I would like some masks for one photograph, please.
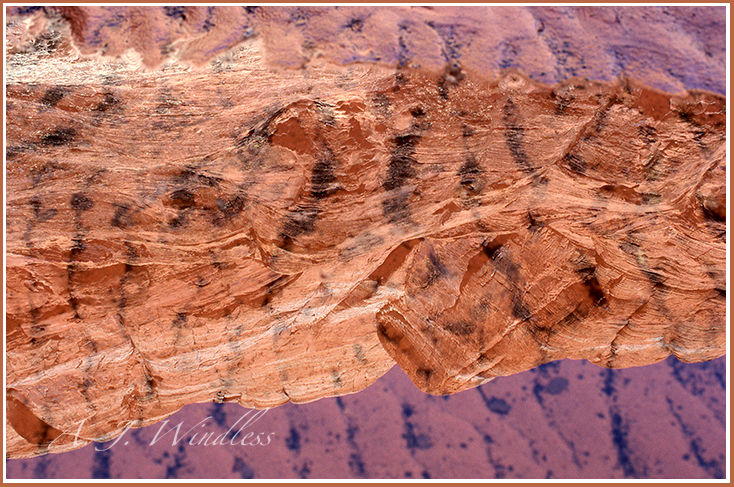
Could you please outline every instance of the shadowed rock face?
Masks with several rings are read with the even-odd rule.
[[[63,21],[38,17],[36,38],[55,39],[54,49],[34,53],[15,47],[16,70],[8,87],[7,306],[9,453],[16,456],[68,449],[121,433],[125,420],[139,426],[159,420],[188,403],[213,400],[261,408],[360,391],[396,363],[427,393],[448,394],[561,358],[583,358],[611,368],[655,363],[672,354],[684,361],[710,360],[725,353],[725,98],[701,90],[672,96],[630,80],[608,83],[572,79],[556,85],[542,85],[511,69],[492,81],[452,60],[441,69],[312,66],[300,71],[266,70],[256,44],[240,46],[218,61],[195,69],[176,64],[150,73],[122,60],[114,66],[70,56],[74,49],[92,50],[88,31],[93,11],[62,10]],[[80,424],[79,439],[59,434]],[[37,63],[32,75],[21,70],[30,61]]]
[[[198,66],[213,62],[215,67],[226,70],[229,50],[244,41],[261,45],[265,63],[276,69],[303,69],[325,60],[338,65],[365,63],[440,71],[447,63],[459,60],[465,67],[493,75],[503,69],[518,68],[535,80],[553,84],[575,76],[610,82],[624,74],[671,93],[696,88],[725,94],[726,31],[724,7],[559,7],[551,6],[529,7],[314,7],[306,6],[284,7],[81,7],[7,7],[12,20],[41,16],[43,21],[31,24],[31,35],[15,34],[13,28],[9,29],[10,48],[23,53],[63,49],[66,43],[62,31],[68,32],[76,48],[86,55],[103,54],[110,60],[134,50],[145,67],[154,68],[168,61],[179,59]],[[52,28],[42,32],[48,22]],[[32,44],[34,32],[39,40]]]

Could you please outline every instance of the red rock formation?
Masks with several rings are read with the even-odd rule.
[[[632,81],[597,83],[575,79],[549,87],[512,71],[490,81],[450,63],[442,72],[362,66],[310,68],[302,73],[265,70],[253,46],[238,48],[224,61],[196,69],[173,64],[151,74],[124,63],[115,66],[63,55],[76,49],[62,34],[58,53],[34,56],[34,72],[23,72],[21,59],[7,89],[7,343],[8,453],[15,457],[74,448],[88,441],[112,438],[132,424],[151,424],[191,402],[229,401],[260,408],[360,391],[387,371],[395,360],[426,393],[447,394],[560,358],[584,358],[608,367],[642,366],[673,354],[684,361],[710,360],[725,353],[725,99],[707,92],[668,95]]]

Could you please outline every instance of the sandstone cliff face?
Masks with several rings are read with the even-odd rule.
[[[374,64],[335,65],[315,55],[301,71],[272,69],[275,35],[265,28],[289,24],[261,13],[264,42],[239,45],[211,63],[194,68],[142,55],[143,69],[128,51],[129,61],[77,58],[75,52],[94,52],[88,28],[97,10],[62,10],[63,21],[39,16],[34,25],[16,27],[8,59],[18,64],[9,76],[7,134],[7,346],[8,452],[12,457],[64,450],[116,436],[128,426],[154,423],[188,403],[214,400],[261,408],[356,392],[371,384],[397,362],[419,388],[434,394],[448,394],[561,358],[583,358],[611,368],[655,363],[672,354],[684,361],[710,360],[725,353],[725,98],[701,90],[672,96],[631,80],[591,82],[576,78],[554,85],[539,84],[513,69],[491,79],[451,59],[441,67],[400,65],[397,70]],[[221,30],[179,50],[180,59],[192,61],[208,41],[221,45]],[[41,52],[28,48],[23,36],[54,41],[56,48]],[[143,22],[136,31],[142,40],[150,35]],[[183,27],[198,17],[186,9]],[[146,19],[144,11],[135,10],[128,19]],[[61,433],[74,429],[82,441]],[[113,44],[107,55],[124,52]]]

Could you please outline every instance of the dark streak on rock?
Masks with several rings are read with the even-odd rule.
[[[235,456],[234,459],[234,463],[232,468],[232,472],[238,474],[240,478],[245,479],[251,479],[255,478],[255,474],[254,470],[250,466],[246,464],[242,458]]]
[[[437,90],[440,98],[444,100],[448,100],[449,86],[458,85],[466,77],[458,60],[455,59],[447,65],[443,74],[439,81]]]
[[[395,223],[408,220],[410,217],[410,210],[408,206],[408,202],[409,194],[399,194],[385,200],[381,203],[384,215],[386,215],[389,223]]]
[[[320,212],[319,205],[320,201],[334,194],[338,189],[336,174],[337,162],[330,148],[325,145],[319,158],[315,163],[311,176],[311,188],[309,194],[310,201],[300,204],[295,211],[291,212],[286,221],[280,236],[283,243],[282,248],[286,250],[291,250],[293,245],[293,239],[299,235],[312,233],[315,228],[314,224]]]
[[[111,479],[110,468],[110,460],[111,452],[108,447],[96,449],[93,456],[92,473],[92,478],[97,479]]]
[[[445,266],[441,262],[437,255],[431,250],[428,255],[427,270],[425,281],[423,285],[424,287],[428,287],[434,284],[436,280],[447,273]]]
[[[638,128],[638,133],[647,146],[653,144],[658,140],[656,128],[648,124],[644,124]]]
[[[74,141],[77,134],[75,128],[58,128],[42,137],[41,144],[45,146],[60,146],[69,144]]]
[[[409,32],[409,27],[404,24],[399,24],[398,48],[397,57],[398,59],[397,68],[401,69],[406,67],[410,59],[409,51],[405,39],[405,34]]]
[[[189,191],[185,189],[180,189],[171,193],[170,197],[171,205],[180,209],[188,208],[195,206],[195,199],[194,194]]]
[[[518,283],[520,278],[519,275],[519,269],[517,265],[504,253],[497,253],[493,259],[497,268],[506,276],[511,283]]]
[[[579,270],[578,273],[583,276],[582,278],[582,283],[587,291],[589,296],[594,303],[599,306],[603,306],[607,302],[605,294],[595,274],[596,270],[596,266],[592,266]]]
[[[173,218],[168,222],[169,227],[174,229],[179,228],[183,226],[187,223],[186,216],[184,213],[180,213],[180,214]]]
[[[385,191],[391,191],[402,188],[412,178],[416,175],[415,165],[417,162],[413,156],[416,144],[421,135],[412,134],[398,135],[392,140],[395,144],[388,167],[387,174],[382,186]],[[397,222],[407,220],[410,214],[408,203],[409,194],[404,193],[392,195],[382,202],[383,214],[387,217],[389,222]]]
[[[472,334],[476,329],[476,324],[464,321],[458,321],[454,322],[449,322],[444,325],[444,329],[457,336],[467,336]]]
[[[508,99],[504,107],[504,119],[505,129],[504,133],[506,142],[513,159],[523,172],[532,172],[534,169],[531,164],[528,156],[524,148],[524,128],[518,123],[519,115],[517,109],[514,104],[512,99]]]
[[[27,150],[27,148],[22,146],[9,146],[7,147],[6,148],[6,160],[8,160],[12,159],[16,157]]]
[[[91,209],[94,205],[93,201],[88,197],[82,193],[74,193],[69,201],[74,212],[74,224],[76,232],[72,240],[72,246],[70,250],[67,266],[67,272],[68,302],[73,312],[74,319],[81,319],[78,310],[79,302],[74,292],[74,281],[77,270],[77,261],[80,254],[84,252],[86,248],[81,220],[83,212]]]
[[[273,298],[278,294],[281,293],[286,286],[295,280],[292,275],[282,275],[267,284],[265,288],[265,294],[262,299],[261,306],[265,306],[271,303]]]
[[[393,91],[399,91],[403,86],[407,85],[409,79],[404,72],[397,72],[395,75],[395,83],[393,89]]]
[[[420,450],[426,450],[431,448],[434,445],[429,436],[423,433],[416,434],[414,430],[415,427],[413,423],[409,421],[405,421],[405,432],[402,436],[406,441],[407,448],[411,450],[419,449]]]
[[[378,111],[386,114],[389,110],[391,103],[390,99],[383,93],[377,93],[372,97],[372,102],[374,106]]]
[[[479,388],[478,387],[478,391],[488,410],[496,414],[502,415],[506,415],[510,412],[512,408],[509,403],[503,399],[492,396],[488,398],[483,389]]]
[[[174,179],[174,183],[179,184],[197,184],[212,187],[218,187],[222,180],[221,178],[209,176],[197,173],[195,168],[191,167],[186,167]]]
[[[51,175],[60,168],[57,164],[53,162],[49,162],[44,164],[38,169],[32,171],[32,185],[35,189],[47,176]]]
[[[207,17],[205,20],[204,24],[202,25],[202,29],[206,32],[210,31],[212,27],[216,25],[211,19],[214,13],[214,8],[213,6],[209,6],[208,8],[207,6]]]
[[[35,220],[39,223],[47,221],[51,219],[57,214],[57,210],[53,208],[46,209],[44,210],[41,202],[39,198],[36,196],[29,201],[33,209]]]
[[[94,110],[97,112],[108,112],[120,109],[121,101],[120,99],[110,92],[107,92],[102,102],[97,105]]]
[[[393,344],[397,344],[402,336],[391,336],[386,326],[382,323],[378,322],[376,328],[378,335],[383,337],[387,341]]]
[[[46,9],[48,7],[40,6],[23,6],[21,7],[17,7],[16,14],[22,16],[31,14],[31,13]]]
[[[78,299],[72,294],[73,290],[71,286],[73,281],[76,270],[76,264],[67,264],[67,280],[69,284],[69,292],[68,303],[72,310],[73,314],[73,318],[77,320],[81,319],[78,310]]]
[[[71,198],[70,203],[73,210],[77,213],[90,210],[94,206],[94,202],[90,198],[85,195],[81,193],[75,193]]]
[[[519,293],[512,293],[512,313],[514,317],[525,321],[531,318],[532,314],[530,310]]]
[[[72,259],[74,259],[81,253],[86,249],[86,245],[84,242],[82,237],[77,236],[72,239],[72,245],[70,253]]]
[[[308,234],[314,231],[314,224],[317,218],[319,211],[316,207],[312,205],[302,206],[291,212],[286,221],[283,229],[281,233],[281,238],[284,242],[283,246],[287,251],[291,248],[294,238],[302,234]]]
[[[531,233],[535,234],[541,230],[545,225],[543,221],[539,220],[534,216],[532,212],[529,211],[527,214],[528,224],[528,228]]]
[[[715,222],[722,223],[726,223],[726,205],[721,205],[713,204],[711,205],[703,204],[702,207],[704,215],[707,219]]]
[[[585,160],[581,156],[574,154],[569,153],[564,156],[565,163],[567,163],[571,170],[579,174],[584,174],[586,171],[587,164]]]
[[[399,188],[405,185],[407,180],[415,176],[415,170],[414,166],[417,162],[413,157],[416,142],[420,139],[419,135],[408,134],[396,136],[393,141],[395,145],[388,168],[387,176],[382,185],[385,190],[388,191]]]
[[[662,285],[664,281],[664,277],[660,274],[654,271],[647,269],[643,269],[642,271],[643,273],[653,285]]]
[[[474,196],[478,195],[481,191],[483,187],[480,180],[482,171],[473,154],[468,154],[465,162],[456,174],[461,177],[460,183],[462,187],[469,195]]]
[[[186,6],[164,6],[163,8],[166,16],[176,19],[180,21],[184,21],[187,19]]]
[[[185,326],[188,320],[186,313],[180,312],[178,312],[175,318],[172,323],[172,327],[179,328]]]
[[[513,316],[522,320],[527,320],[532,317],[532,313],[523,298],[521,289],[522,283],[518,267],[510,258],[506,253],[500,252],[500,249],[507,239],[507,237],[497,237],[490,243],[482,243],[482,249],[485,254],[494,264],[496,269],[504,275],[513,289],[511,289],[512,313]]]
[[[726,467],[723,455],[720,462],[715,458],[711,458],[707,460],[704,456],[706,449],[701,446],[702,440],[700,436],[696,434],[696,430],[689,425],[684,419],[683,414],[679,412],[670,398],[666,398],[670,412],[676,420],[685,439],[689,441],[690,450],[699,466],[707,472],[712,478],[723,479],[726,477]]]
[[[221,225],[235,217],[244,210],[247,201],[243,195],[238,195],[227,199],[217,199],[216,203],[219,214],[214,216],[214,221],[215,225]]]
[[[425,368],[419,367],[416,371],[416,375],[422,379],[426,384],[433,373],[433,370]]]
[[[612,440],[617,452],[618,461],[623,470],[624,475],[628,477],[636,477],[636,472],[631,459],[628,441],[628,426],[624,424],[621,415],[615,410],[610,411],[612,431]]]
[[[448,88],[444,78],[442,78],[439,82],[437,88],[437,92],[439,96],[442,100],[448,100]]]
[[[41,53],[46,53],[50,54],[58,48],[61,36],[58,31],[54,32],[45,32],[40,35],[33,41],[32,46],[33,51]],[[72,32],[74,30],[72,26]]]
[[[645,173],[645,177],[647,181],[659,179],[661,175],[659,167],[661,162],[663,158],[660,152],[655,151],[649,158],[644,165]]]
[[[115,208],[115,212],[110,222],[112,226],[122,229],[126,228],[135,224],[135,222],[130,214],[129,215],[130,210],[129,206],[124,204],[112,204]]]
[[[606,120],[609,111],[611,107],[611,104],[608,104],[601,110],[595,114],[594,119],[594,129],[596,133],[600,133],[604,128],[606,124]]]
[[[504,242],[501,238],[496,238],[490,242],[486,242],[486,241],[482,243],[482,249],[487,256],[492,260],[496,258],[499,251],[504,243]]]
[[[52,87],[47,90],[44,95],[41,99],[40,102],[46,106],[53,107],[67,94],[68,90],[63,87]]]
[[[410,109],[410,112],[413,117],[416,118],[424,117],[426,115],[425,111],[423,107],[419,105],[416,105]]]
[[[286,446],[289,450],[299,452],[300,450],[300,435],[298,431],[295,427],[291,427],[289,432],[289,436],[285,440]]]
[[[333,155],[330,150],[326,150],[321,156],[314,165],[311,177],[311,197],[316,200],[321,200],[333,194],[337,189],[334,184],[337,179],[335,174],[336,166],[336,162]]]
[[[364,21],[360,18],[356,17],[351,19],[350,20],[346,25],[346,27],[351,29],[352,31],[357,33],[361,32],[364,25]]]
[[[532,184],[534,187],[545,186],[550,182],[550,179],[546,176],[542,175],[534,174],[532,178]]]
[[[621,250],[629,255],[637,256],[640,250],[640,246],[634,242],[629,241],[627,242],[623,242],[618,245]]]
[[[704,141],[703,140],[706,135],[706,131],[700,128],[695,128],[693,134],[693,139],[699,146],[703,151],[708,151],[708,147]]]

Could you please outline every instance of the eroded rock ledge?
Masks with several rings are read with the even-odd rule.
[[[105,62],[80,57],[68,33],[54,53],[37,55],[31,81],[16,75],[7,87],[7,345],[8,453],[12,458],[66,450],[119,435],[128,424],[148,425],[195,401],[235,401],[247,407],[265,408],[355,392],[367,387],[397,362],[422,391],[445,395],[560,358],[586,359],[609,368],[654,363],[672,354],[684,361],[709,360],[725,354],[725,98],[699,90],[671,96],[631,80],[606,83],[575,79],[543,86],[512,70],[491,81],[452,63],[440,70],[390,69],[373,65],[313,66],[301,71],[271,71],[263,65],[256,42],[236,47],[223,61],[197,68],[171,64],[151,72],[121,60]]]

